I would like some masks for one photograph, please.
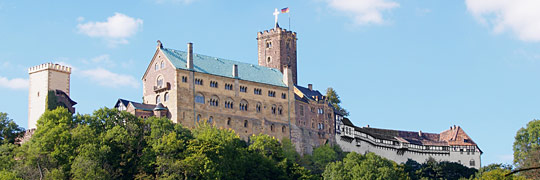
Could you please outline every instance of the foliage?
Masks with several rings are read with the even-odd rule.
[[[509,176],[504,176],[512,171],[512,167],[508,165],[496,164],[490,164],[490,165],[480,168],[480,169],[476,174],[474,180],[525,180],[526,178],[522,176],[519,176],[514,174]]]
[[[336,180],[355,179],[390,179],[388,180],[396,179],[394,180],[408,179],[407,175],[404,171],[403,165],[399,165],[394,162],[376,155],[372,153],[368,153],[365,155],[361,155],[353,152],[348,154],[342,161],[333,162],[328,164],[323,174],[324,179]]]
[[[420,164],[413,161],[400,165],[372,153],[362,155],[355,153],[345,153],[337,146],[323,145],[314,149],[312,154],[299,155],[289,139],[278,140],[270,136],[262,134],[251,136],[247,142],[243,140],[232,130],[219,129],[204,123],[195,129],[188,129],[165,118],[151,117],[147,119],[138,118],[129,113],[107,108],[98,109],[89,115],[72,115],[62,106],[54,110],[45,112],[38,121],[37,128],[32,138],[21,146],[11,143],[0,144],[0,179],[284,179],[366,179],[461,179],[465,178],[490,179],[499,179],[511,170],[508,166],[492,165],[483,168],[475,175],[476,170],[468,168],[456,163],[438,162],[432,159]],[[513,175],[510,179],[523,179],[523,177]],[[529,152],[529,156],[537,155]]]
[[[469,178],[474,177],[474,174],[478,171],[475,169],[466,167],[458,163],[445,161],[439,162],[432,158],[431,158],[420,164],[410,159],[403,165],[405,165],[404,169],[410,178],[414,180],[419,179],[456,179]]]
[[[528,123],[526,127],[519,129],[515,137],[515,141],[513,146],[514,152],[514,162],[517,168],[521,168],[536,167],[540,166],[540,120],[533,120]],[[530,178],[540,177],[540,170],[535,170],[525,171],[521,172],[525,177]]]
[[[24,129],[20,127],[11,119],[6,115],[8,115],[9,114],[0,112],[0,145],[7,143],[15,143],[16,139],[22,135],[23,135],[24,131]]]
[[[340,106],[341,101],[339,96],[335,90],[333,88],[329,87],[326,91],[326,97],[327,97],[329,102],[336,110],[336,111],[340,113],[344,116],[349,116],[349,112],[347,110]]]

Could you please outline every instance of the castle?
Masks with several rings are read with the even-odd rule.
[[[282,28],[276,23],[275,28],[257,33],[258,51],[258,65],[241,62],[194,53],[193,43],[188,43],[186,51],[167,48],[158,40],[155,52],[142,77],[143,89],[143,102],[135,102],[119,98],[114,107],[119,110],[129,112],[138,117],[147,118],[151,116],[166,117],[189,128],[195,127],[200,123],[208,123],[220,128],[232,129],[245,141],[255,134],[267,134],[281,140],[287,138],[291,140],[299,153],[312,153],[313,148],[325,144],[337,144],[345,151],[363,153],[371,152],[402,164],[409,159],[422,162],[431,157],[440,161],[456,162],[468,167],[480,168],[482,152],[460,126],[453,126],[448,130],[438,133],[415,132],[362,127],[358,127],[338,112],[329,104],[328,99],[310,84],[305,87],[298,85],[296,45],[296,33]],[[46,94],[53,94],[62,105],[74,113],[74,101],[70,100],[69,77],[72,69],[57,64],[47,63],[29,69],[30,79],[29,104],[29,127],[34,129],[38,118],[46,109]]]
[[[259,32],[257,37],[258,45],[258,65],[251,64],[193,53],[193,44],[188,43],[187,51],[178,50],[167,48],[159,41],[155,52],[142,78],[143,84],[143,102],[140,103],[119,99],[114,107],[128,111],[140,117],[157,116],[170,118],[173,122],[182,124],[187,127],[195,127],[198,123],[206,122],[219,127],[232,129],[241,137],[247,141],[252,134],[264,133],[279,139],[288,138],[295,144],[298,152],[311,153],[313,148],[326,143],[334,143],[334,127],[335,117],[340,115],[335,113],[325,96],[318,91],[313,89],[311,83],[307,88],[297,85],[297,78],[296,33],[280,28],[276,23],[276,27],[268,31]]]

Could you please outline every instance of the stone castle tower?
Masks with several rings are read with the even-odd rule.
[[[283,73],[284,66],[290,67],[292,74],[293,83],[296,85],[297,83],[297,46],[296,42],[297,40],[296,33],[285,29],[280,28],[279,25],[276,24],[275,28],[261,32],[257,33],[258,49],[258,65],[278,69]]]
[[[40,117],[45,111],[46,105],[46,100],[49,90],[59,90],[63,92],[69,97],[70,92],[70,80],[71,68],[69,67],[51,63],[45,63],[28,69],[29,77],[29,97],[28,120],[28,129],[36,128],[37,121]]]

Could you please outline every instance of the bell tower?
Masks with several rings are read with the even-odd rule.
[[[292,79],[295,85],[297,84],[297,46],[296,42],[297,40],[296,33],[285,29],[280,28],[277,22],[275,28],[261,32],[257,33],[258,49],[258,65],[278,69],[283,73],[284,69],[283,67],[286,66],[290,68],[292,72]]]

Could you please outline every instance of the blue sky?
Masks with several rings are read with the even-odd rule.
[[[314,84],[314,88],[324,91],[328,86],[336,89],[342,100],[342,105],[352,113],[350,117],[357,126],[369,125],[373,127],[438,133],[454,125],[460,125],[484,151],[482,164],[497,163],[512,163],[512,145],[516,131],[534,118],[540,118],[540,21],[540,2],[529,0],[464,0],[460,1],[390,0],[221,1],[205,0],[85,1],[58,1],[48,2],[23,0],[13,1],[0,0],[0,91],[2,102],[0,112],[5,112],[21,126],[27,127],[28,87],[27,68],[47,62],[63,63],[75,67],[71,76],[71,96],[79,103],[76,107],[79,113],[89,113],[101,107],[112,107],[118,98],[140,101],[142,96],[141,78],[155,50],[157,39],[161,40],[165,47],[184,50],[187,42],[194,42],[194,52],[256,64],[257,58],[256,33],[273,27],[274,18],[272,14],[275,8],[290,7],[291,29],[298,33],[298,81],[300,85]],[[287,14],[281,14],[279,21],[281,26],[288,28]]]

